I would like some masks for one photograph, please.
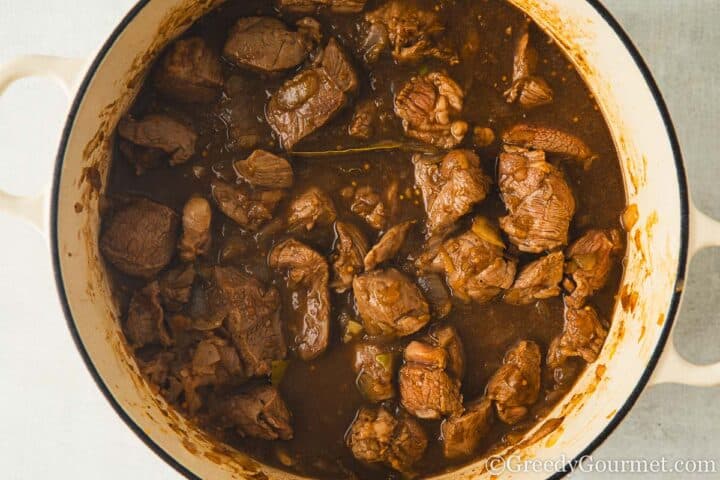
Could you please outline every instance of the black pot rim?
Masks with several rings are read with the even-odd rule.
[[[151,0],[139,0],[113,31],[96,56],[81,83],[70,109],[61,137],[53,175],[50,214],[51,251],[55,281],[61,305],[74,342],[87,368],[96,384],[112,407],[129,428],[151,449],[169,465],[186,478],[195,479],[200,478],[164,450],[137,425],[114,397],[93,363],[80,337],[72,315],[63,282],[57,233],[58,215],[58,199],[62,167],[67,145],[80,105],[99,66],[120,35]],[[669,111],[661,93],[646,63],[628,35],[614,17],[599,0],[584,0],[589,3],[614,31],[623,43],[641,72],[661,114],[672,148],[675,161],[681,207],[681,247],[676,273],[675,287],[683,286],[688,261],[689,231],[689,193],[681,149]],[[661,356],[676,318],[682,293],[680,288],[675,288],[662,330],[654,351],[643,373],[635,387],[622,406],[595,439],[591,442],[561,470],[550,476],[549,479],[560,479],[575,469],[579,463],[601,445],[621,422],[632,408],[648,382]]]

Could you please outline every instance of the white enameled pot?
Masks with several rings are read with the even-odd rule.
[[[598,361],[589,367],[568,396],[523,441],[507,450],[523,458],[575,461],[598,446],[620,422],[646,385],[669,382],[708,386],[720,384],[720,365],[696,366],[681,358],[672,345],[672,327],[679,307],[689,259],[701,248],[720,244],[720,225],[695,209],[690,201],[681,155],[667,110],[645,64],[619,25],[596,0],[510,0],[525,11],[557,41],[582,74],[598,100],[611,129],[621,159],[628,202],[638,208],[638,220],[627,236],[626,272],[607,341]],[[58,153],[52,192],[38,198],[23,199],[0,194],[0,208],[28,219],[49,235],[58,289],[70,329],[88,368],[110,403],[139,437],[182,474],[204,478],[260,478],[287,479],[296,477],[260,464],[235,450],[215,443],[167,406],[142,378],[119,330],[118,312],[111,295],[96,241],[99,227],[98,202],[109,167],[111,138],[115,125],[136,94],[148,66],[163,47],[199,17],[224,0],[141,0],[119,25],[91,62],[37,56],[18,59],[0,68],[0,93],[13,81],[24,76],[45,75],[59,79],[73,98]],[[442,478],[489,478],[484,460]],[[502,478],[543,478],[547,473],[503,473]]]

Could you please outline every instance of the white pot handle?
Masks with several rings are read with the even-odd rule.
[[[20,57],[0,66],[0,96],[4,93],[10,84],[22,78],[33,76],[41,76],[54,79],[61,85],[67,97],[71,98],[76,88],[76,83],[86,61],[82,59],[76,59],[38,55],[30,55]],[[48,230],[49,186],[42,193],[32,196],[15,196],[0,190],[0,212],[9,214],[26,221],[37,228],[47,240]]]
[[[681,356],[674,345],[674,330],[670,335],[664,352],[650,381],[650,385],[666,383],[673,383],[704,387],[720,385],[720,362],[706,365],[697,365],[688,361]],[[690,259],[702,249],[715,246],[720,246],[720,222],[709,217],[696,208],[694,204],[690,202],[689,220],[690,224],[689,253]]]

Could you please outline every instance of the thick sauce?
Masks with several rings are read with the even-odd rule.
[[[298,151],[322,151],[361,146],[404,136],[399,122],[392,114],[393,94],[413,75],[438,69],[446,71],[466,92],[463,118],[471,125],[491,127],[497,134],[519,122],[534,121],[570,131],[581,137],[598,156],[586,170],[580,162],[554,162],[565,172],[578,205],[570,230],[571,242],[589,228],[617,228],[625,199],[618,158],[606,124],[585,84],[558,47],[533,24],[529,32],[540,59],[537,74],[546,79],[556,92],[552,104],[528,111],[505,102],[502,94],[510,85],[515,44],[526,17],[502,0],[444,0],[418,3],[435,8],[448,28],[446,34],[459,49],[461,62],[452,67],[430,58],[416,65],[398,65],[386,54],[370,68],[353,59],[361,84],[356,98],[380,98],[388,117],[372,138],[364,142],[347,136],[347,128],[354,109],[349,105],[335,119],[294,147]],[[354,310],[352,293],[332,293],[331,341],[328,350],[316,360],[305,362],[292,355],[279,389],[293,417],[294,439],[287,441],[269,441],[237,437],[198,413],[198,421],[231,445],[265,462],[297,473],[331,479],[344,478],[383,479],[400,478],[400,474],[384,467],[369,467],[355,460],[345,443],[345,434],[364,400],[356,388],[353,367],[353,344],[343,344],[337,316]],[[235,181],[232,162],[253,152],[233,145],[231,130],[239,115],[250,114],[261,137],[260,147],[284,155],[263,117],[265,102],[293,72],[271,76],[252,73],[223,61],[226,93],[214,104],[189,106],[164,100],[147,85],[130,111],[137,116],[155,112],[167,112],[192,124],[199,135],[198,155],[189,162],[175,167],[163,166],[137,176],[133,167],[118,154],[109,178],[108,197],[143,196],[162,203],[180,213],[186,200],[194,193],[209,198],[212,177]],[[453,310],[445,321],[457,327],[468,358],[461,392],[467,400],[481,396],[491,375],[501,366],[504,353],[519,339],[535,340],[545,353],[551,340],[563,330],[563,302],[560,296],[525,306],[506,305],[501,298],[481,305],[453,300]],[[282,217],[290,199],[310,186],[321,186],[338,206],[338,219],[353,222],[374,242],[379,235],[347,209],[339,190],[355,182],[384,192],[392,178],[399,181],[402,194],[397,221],[425,218],[422,200],[414,191],[412,154],[401,150],[338,156],[290,157],[295,175],[294,186],[275,212]],[[287,236],[283,233],[257,240],[224,215],[214,211],[212,248],[206,263],[220,262],[220,251],[228,238],[242,238],[247,250],[235,258],[223,261],[278,287],[285,303],[293,301],[281,275],[268,269],[266,259],[270,246]],[[230,1],[193,25],[186,35],[204,37],[212,48],[221,51],[227,30],[239,17],[255,15],[279,16],[267,0]],[[461,461],[460,465],[477,459],[492,446],[512,439],[508,434],[530,428],[560,397],[548,375],[544,375],[540,398],[527,419],[513,428],[496,421],[474,457]],[[324,38],[335,37],[348,53],[358,44],[358,15],[334,15],[323,11],[315,17],[322,23]],[[442,457],[438,422],[423,422],[431,443],[415,469],[424,476],[453,469],[459,465]],[[593,304],[602,318],[610,319],[621,276],[621,264],[615,262],[606,286],[593,297]],[[329,257],[335,238],[332,227],[303,234],[302,240]],[[475,212],[495,219],[506,212],[495,183],[488,198],[475,208]],[[494,178],[499,147],[498,141],[487,147],[474,149],[481,159],[483,170]],[[115,276],[116,291],[126,306],[130,294],[144,283],[117,272]],[[414,230],[397,259],[419,250],[425,240],[419,228]],[[154,347],[138,350],[139,357],[149,358],[158,350]],[[411,271],[411,263],[400,260],[395,265],[399,270]],[[516,253],[522,266],[534,256]],[[283,19],[292,24],[300,15],[284,14]],[[413,338],[397,340],[398,352]],[[460,148],[473,148],[470,134]],[[366,12],[383,2],[370,0]]]

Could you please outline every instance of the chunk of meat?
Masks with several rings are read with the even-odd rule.
[[[158,278],[163,307],[167,310],[176,312],[181,310],[183,306],[190,301],[192,291],[192,287],[196,276],[196,272],[193,264],[186,264],[181,266],[167,271]]]
[[[211,385],[215,386],[225,384],[234,379],[244,381],[243,369],[241,361],[234,347],[225,340],[213,335],[199,342],[193,354],[189,368],[183,371],[183,386],[189,411],[192,415],[199,410],[203,404],[202,398],[197,392],[198,388]]]
[[[537,401],[540,388],[540,374],[541,352],[537,344],[531,341],[523,340],[510,349],[505,356],[503,364],[495,373],[489,381],[487,388],[487,394],[489,398],[495,401],[498,416],[504,423],[515,424],[527,415],[529,407]]]
[[[367,37],[364,43],[364,56],[369,63],[377,60],[382,52],[389,44],[392,48],[392,55],[395,60],[402,63],[419,61],[427,57],[432,57],[453,65],[459,63],[459,58],[456,52],[448,46],[445,40],[445,26],[434,11],[421,8],[415,0],[390,0],[379,8],[365,15],[365,19],[369,24]]]
[[[365,140],[369,139],[374,134],[374,123],[378,114],[378,109],[375,103],[371,100],[364,100],[358,104],[348,127],[348,133],[350,136]]]
[[[363,395],[367,400],[377,403],[393,398],[396,392],[393,383],[393,379],[395,372],[395,356],[389,347],[377,344],[365,343],[355,345],[355,357],[354,370],[357,375],[356,384]]]
[[[160,288],[156,280],[143,288],[135,291],[131,298],[125,326],[125,331],[131,345],[137,349],[147,345],[158,344],[168,346],[172,344],[172,340],[168,333],[164,324],[164,315],[160,300]]]
[[[541,150],[545,152],[562,155],[575,158],[579,160],[590,160],[593,156],[591,149],[579,137],[564,131],[553,128],[522,123],[514,126],[504,132],[502,139],[505,144],[532,150]]]
[[[329,8],[332,13],[358,13],[362,11],[367,1],[368,0],[279,0],[279,7],[292,12],[305,13],[309,13],[313,12],[319,8]]]
[[[423,366],[445,370],[448,364],[448,353],[444,348],[420,341],[412,341],[407,346],[404,352],[404,358],[407,363],[415,363]]]
[[[524,108],[529,109],[545,105],[552,103],[554,96],[554,92],[551,86],[541,77],[535,76],[531,76],[517,83],[520,85],[518,101]]]
[[[384,234],[377,244],[373,246],[364,259],[364,266],[366,271],[372,270],[382,263],[393,258],[397,255],[404,243],[411,228],[415,222],[413,221],[406,221],[391,228]]]
[[[511,242],[524,252],[539,253],[567,244],[569,226],[575,211],[575,201],[571,190],[562,172],[552,165],[545,161],[545,154],[541,151],[518,151],[500,153],[498,169],[500,192],[510,215],[500,218],[500,226],[508,235]]]
[[[441,426],[441,435],[443,446],[443,453],[446,458],[453,459],[467,457],[474,453],[483,437],[489,433],[493,420],[493,405],[490,399],[484,397],[466,406],[463,414],[445,419]]]
[[[436,419],[446,416],[461,414],[463,410],[459,379],[451,377],[445,370],[447,366],[447,351],[440,347],[433,347],[421,342],[413,341],[406,348],[404,353],[405,363],[399,371],[399,388],[402,406],[410,413],[422,419]]]
[[[280,139],[285,150],[292,150],[295,144],[327,123],[347,102],[349,93],[357,89],[357,77],[351,65],[335,40],[331,39],[326,47],[313,66],[303,70],[297,75],[284,83],[281,87],[271,98],[266,109],[266,119]]]
[[[362,232],[354,225],[350,223],[337,221],[335,225],[335,229],[337,237],[334,248],[334,252],[332,256],[332,265],[334,274],[333,287],[337,292],[342,293],[352,288],[352,282],[355,275],[361,273],[363,268],[363,260],[367,254],[368,244]]]
[[[304,228],[309,231],[316,226],[328,226],[332,224],[337,217],[337,212],[331,198],[323,191],[317,187],[311,187],[292,201],[289,209],[288,224],[291,229]]]
[[[525,305],[533,303],[538,300],[550,298],[559,295],[561,290],[559,285],[563,278],[564,258],[562,252],[554,252],[537,260],[532,262],[523,268],[511,288],[506,291],[503,298],[506,303],[517,305]]]
[[[183,210],[182,224],[183,229],[178,246],[180,259],[186,262],[192,262],[199,256],[206,255],[210,249],[211,239],[210,229],[212,218],[212,211],[209,203],[204,197],[193,196],[186,203]]]
[[[578,309],[584,305],[587,298],[591,296],[605,285],[611,268],[614,255],[622,251],[622,239],[619,231],[615,229],[609,230],[590,230],[572,244],[566,252],[569,260],[566,266],[566,273],[572,277],[572,290],[566,298],[566,303]]]
[[[467,122],[459,119],[463,107],[464,93],[457,83],[444,73],[434,72],[423,76],[417,76],[410,79],[395,96],[394,107],[396,115],[400,118],[406,135],[443,149],[450,149],[458,145],[464,138],[469,128]]]
[[[220,318],[242,360],[244,374],[249,377],[270,375],[273,361],[284,359],[287,352],[280,315],[280,294],[274,287],[266,288],[256,279],[231,267],[212,267],[208,301],[212,315]]]
[[[448,284],[456,297],[464,301],[472,301],[483,303],[491,300],[503,290],[512,286],[516,271],[516,261],[504,258],[505,246],[496,229],[484,217],[477,217],[469,230],[458,236],[448,239],[438,247],[422,255],[416,262],[417,267],[426,272],[444,273]]]
[[[175,166],[186,162],[195,154],[197,135],[191,128],[167,115],[161,114],[150,114],[138,120],[129,116],[123,117],[118,124],[117,131],[120,137],[140,147],[162,151],[168,156],[170,165]]]
[[[561,367],[568,357],[581,357],[586,363],[591,363],[596,360],[603,346],[608,332],[593,307],[587,306],[578,309],[568,306],[565,310],[564,328],[561,334],[551,342],[547,357],[547,364],[551,368]]]
[[[373,336],[377,335],[402,337],[416,332],[425,326],[430,319],[429,307],[417,286],[407,277],[395,269],[377,270],[355,277],[353,281],[356,308],[363,321],[366,331]]]
[[[177,241],[179,222],[176,213],[164,205],[144,199],[140,199],[126,206],[115,214],[105,226],[100,242],[100,249],[106,259],[122,272],[129,275],[148,278],[152,277],[168,265],[173,255]]]
[[[446,368],[449,374],[460,380],[463,378],[465,370],[465,355],[463,345],[458,333],[455,328],[450,325],[435,325],[429,330],[428,334],[423,337],[423,342],[436,347],[444,349],[447,356],[447,364]]]
[[[272,189],[280,189],[289,188],[293,185],[294,179],[294,175],[292,167],[288,161],[283,158],[263,150],[255,150],[247,159],[234,162],[234,169],[238,176],[248,183],[256,187]]]
[[[224,84],[222,69],[219,57],[200,36],[175,41],[162,59],[154,76],[154,85],[157,90],[164,95],[180,102],[189,102],[208,103],[213,101],[219,96]]]
[[[421,155],[416,155],[412,158],[415,169],[415,183],[422,191],[427,218],[427,225],[428,233],[433,236],[443,234],[453,227],[460,218],[471,211],[474,205],[483,201],[490,190],[491,180],[481,169],[479,157],[470,150],[454,150],[441,157],[429,157]]]
[[[447,316],[452,309],[452,301],[448,290],[441,276],[437,274],[430,273],[418,276],[417,281],[420,289],[427,300],[432,310],[433,315],[439,318],[443,318]]]
[[[275,72],[290,69],[302,63],[314,46],[314,41],[302,31],[291,31],[286,24],[276,18],[266,17],[245,17],[238,20],[230,31],[223,50],[223,55],[234,64],[243,67],[247,67],[264,72]]]
[[[220,421],[220,424],[233,429],[242,437],[248,437],[266,440],[289,440],[293,438],[293,431],[291,414],[277,389],[271,386],[258,386],[244,393],[238,394],[224,400],[217,406],[216,415]]]
[[[320,54],[316,60],[316,64],[320,69],[324,70],[342,92],[347,93],[355,92],[358,87],[358,79],[354,69],[349,61],[347,56],[333,37],[331,38],[326,47]]]
[[[548,104],[553,101],[554,93],[552,89],[544,79],[535,75],[537,63],[537,51],[530,46],[529,31],[525,28],[516,45],[514,56],[513,66],[512,85],[504,94],[508,103],[513,103],[518,100],[520,105],[526,108],[532,108]]]
[[[285,194],[280,190],[252,190],[244,186],[231,184],[214,179],[211,184],[211,190],[213,199],[222,213],[242,227],[251,231],[256,231],[265,223],[271,219],[278,204]]]
[[[360,216],[373,228],[377,230],[382,230],[386,225],[391,215],[391,211],[386,205],[387,201],[370,186],[356,187],[346,187],[341,192],[341,196],[350,202],[350,211]]]
[[[401,414],[397,419],[383,407],[375,408],[362,407],[347,433],[346,441],[355,458],[365,463],[380,463],[385,464],[401,472],[410,472],[413,465],[422,458],[427,447],[428,441],[427,436],[422,427],[417,421],[406,415]]]
[[[275,246],[268,257],[269,267],[286,271],[288,286],[293,289],[300,288],[304,301],[298,302],[298,309],[302,316],[301,326],[295,340],[298,354],[304,360],[314,359],[324,352],[328,345],[330,324],[329,269],[326,260],[317,252],[301,242],[291,239]]]

